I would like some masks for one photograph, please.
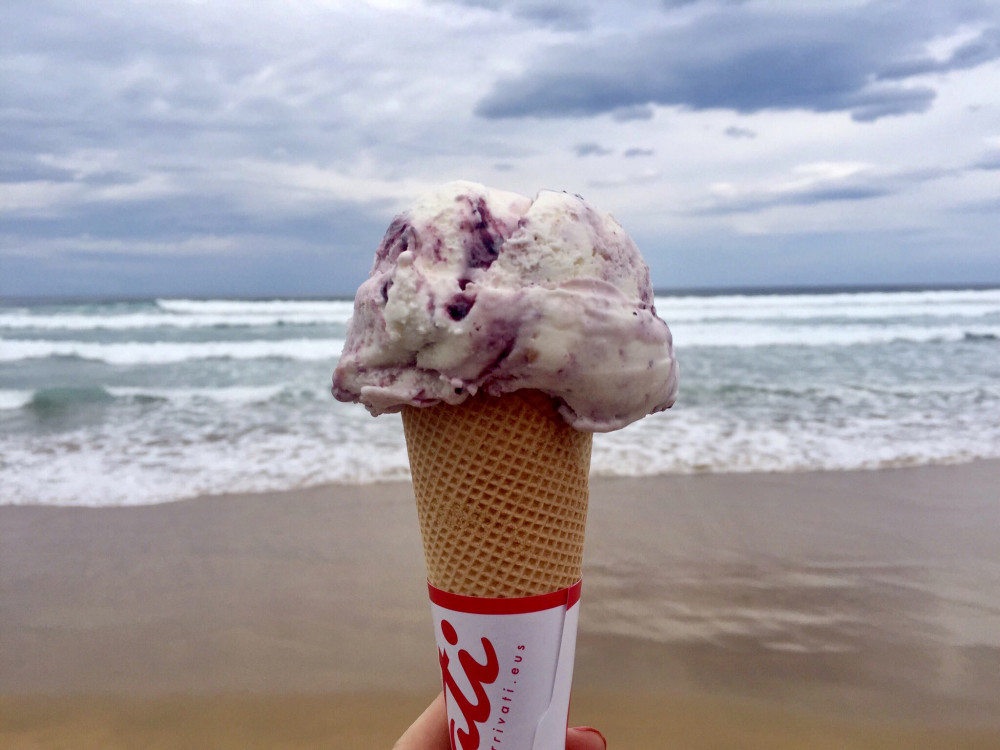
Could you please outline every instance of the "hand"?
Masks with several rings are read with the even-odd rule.
[[[451,750],[448,734],[447,717],[443,693],[439,695],[424,712],[409,728],[397,742],[392,750]],[[607,745],[603,736],[593,728],[580,727],[567,730],[566,750],[606,750]]]

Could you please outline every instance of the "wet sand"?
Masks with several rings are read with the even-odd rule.
[[[962,466],[859,472],[594,480],[572,722],[598,725],[616,748],[1000,748],[1000,462],[983,462]],[[159,506],[106,509],[0,507],[0,748],[281,747],[386,748],[437,690],[438,681],[415,514],[408,484],[326,488],[284,493],[204,498]]]

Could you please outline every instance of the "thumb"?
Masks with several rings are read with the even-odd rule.
[[[450,750],[451,744],[448,735],[448,723],[443,693],[438,696],[395,744],[393,750]]]
[[[589,727],[578,727],[567,730],[567,737],[566,750],[606,750],[607,746],[607,742],[603,735],[596,729]]]

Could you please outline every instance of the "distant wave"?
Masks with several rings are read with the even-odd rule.
[[[970,324],[995,322],[1000,315],[1000,290],[970,291],[878,292],[784,295],[780,294],[699,296],[683,295],[658,295],[655,301],[659,315],[671,325],[696,322],[755,321],[841,322],[886,320],[897,324],[960,319]],[[345,300],[218,300],[158,299],[139,307],[118,305],[77,305],[58,313],[49,308],[34,310],[27,308],[0,309],[0,330],[134,330],[139,329],[236,327],[345,325],[353,312],[353,302]]]
[[[312,389],[286,385],[191,387],[114,387],[58,387],[29,390],[0,390],[0,411],[27,408],[32,410],[61,409],[113,401],[148,404],[159,403],[172,406],[189,406],[201,404],[233,405],[240,406],[271,403],[292,406],[303,402],[321,400],[333,403],[325,382]],[[804,403],[822,400],[833,402],[862,411],[873,397],[885,404],[895,400],[911,401],[916,398],[933,398],[953,402],[957,400],[1000,403],[1000,382],[993,387],[911,383],[896,385],[890,388],[877,388],[852,385],[785,387],[747,384],[735,384],[718,387],[711,396],[754,400],[760,404],[768,404],[780,399],[799,400]]]
[[[0,410],[27,409],[38,412],[65,411],[76,407],[117,401],[146,404],[161,403],[177,406],[185,406],[201,403],[240,405],[261,404],[273,401],[283,403],[293,400],[299,401],[332,398],[325,389],[313,391],[273,385],[269,386],[242,386],[191,388],[122,387],[55,387],[30,390],[0,390]]]
[[[67,386],[42,388],[33,391],[27,390],[0,390],[0,410],[27,409],[41,414],[66,411],[76,407],[92,404],[110,403],[117,397],[112,389],[94,386]]]
[[[679,293],[667,295],[660,294],[656,296],[657,305],[668,300],[705,307],[728,306],[735,304],[746,307],[786,307],[817,306],[836,307],[848,305],[875,307],[880,306],[962,304],[1000,305],[1000,288],[975,290],[935,290],[902,292],[898,291],[877,292],[867,291],[829,293],[784,293],[688,295]]]
[[[12,314],[0,315],[0,329],[69,330],[81,331],[94,330],[131,330],[165,328],[193,329],[197,328],[240,327],[258,327],[282,325],[310,326],[336,324],[345,324],[349,315],[320,317],[310,313],[302,313],[219,315],[215,314],[169,315],[153,313],[135,313],[115,315],[88,315],[78,314],[42,315]]]
[[[80,405],[111,403],[115,397],[108,391],[101,387],[53,387],[36,390],[25,406],[37,412],[45,414],[62,412]]]
[[[800,346],[809,347],[866,345],[883,344],[900,341],[919,343],[952,342],[985,337],[996,337],[1000,332],[1000,326],[983,326],[974,331],[960,325],[946,325],[936,326],[855,324],[849,325],[824,324],[820,325],[785,325],[745,323],[680,323],[670,326],[678,349],[697,347],[733,347],[748,348],[770,346]]]
[[[338,359],[344,343],[343,339],[297,339],[191,342],[129,342],[107,343],[77,341],[0,339],[0,361],[8,362],[53,357],[73,357],[116,365],[158,364],[218,358],[249,360],[271,358],[313,361]],[[900,342],[926,343],[993,340],[1000,337],[1000,326],[984,326],[972,331],[963,326],[837,325],[784,326],[747,323],[680,323],[672,328],[677,349],[705,347],[735,347],[744,348],[782,346],[810,347],[872,345]]]
[[[236,315],[253,314],[278,315],[286,314],[301,315],[312,315],[318,317],[343,316],[345,312],[349,315],[353,309],[353,302],[345,300],[202,300],[180,299],[156,299],[156,307],[168,312],[186,314]]]
[[[289,398],[315,397],[319,396],[332,398],[327,390],[316,393],[310,391],[307,395],[288,386],[237,386],[202,388],[158,388],[112,387],[107,390],[117,398],[140,400],[156,400],[182,405],[201,402],[209,402],[226,404],[245,405]]]
[[[0,410],[10,410],[19,409],[30,403],[33,397],[34,392],[30,390],[20,390],[6,389],[0,391]]]
[[[224,358],[245,360],[275,358],[312,361],[337,359],[342,349],[344,340],[332,339],[294,339],[270,341],[264,340],[213,342],[149,342],[103,343],[71,341],[27,340],[0,340],[0,361],[12,362],[22,360],[55,357],[72,357],[118,365],[175,363],[185,361]]]
[[[686,322],[742,320],[772,321],[776,322],[789,321],[801,322],[834,320],[843,322],[888,320],[895,322],[959,319],[974,321],[1000,317],[1000,304],[938,305],[931,307],[920,305],[855,306],[849,305],[805,305],[793,307],[779,306],[744,306],[743,302],[734,302],[730,305],[713,305],[701,307],[689,304],[663,304],[657,301],[656,306],[658,315],[671,325],[677,322]]]
[[[873,320],[918,318],[923,319],[959,318],[972,319],[1000,315],[1000,290],[944,291],[885,293],[874,292],[788,295],[723,295],[706,297],[690,296],[656,296],[655,303],[659,314],[667,323],[727,320],[818,320],[827,319],[869,321]]]
[[[127,330],[167,328],[257,327],[283,325],[313,326],[317,325],[346,324],[353,311],[353,303],[342,301],[318,302],[277,301],[264,302],[158,300],[152,309],[120,311],[99,307],[93,310],[75,310],[58,313],[48,311],[36,312],[22,308],[0,312],[0,329],[55,330]]]

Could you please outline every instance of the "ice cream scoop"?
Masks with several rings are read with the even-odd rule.
[[[668,326],[656,316],[648,268],[635,245],[615,219],[572,194],[543,190],[534,199],[468,182],[451,182],[429,192],[392,222],[378,249],[370,276],[359,288],[343,351],[333,379],[333,395],[341,401],[362,401],[373,414],[400,411],[404,406],[457,405],[479,392],[497,396],[521,390],[538,390],[556,400],[560,416],[578,431],[611,431],[672,405],[677,393],[677,367]]]

